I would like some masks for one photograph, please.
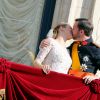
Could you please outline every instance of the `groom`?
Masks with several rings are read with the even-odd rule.
[[[72,59],[72,65],[71,69],[74,70],[90,73],[93,73],[93,75],[89,74],[91,75],[88,74],[83,77],[85,83],[88,84],[93,80],[98,79],[100,79],[100,49],[97,45],[96,46],[93,42],[91,35],[92,35],[93,27],[91,22],[88,21],[90,20],[83,18],[78,18],[77,20],[76,18],[73,28],[73,39],[76,41],[72,43],[70,47],[67,48],[71,51],[70,52]],[[47,40],[43,40],[45,41],[42,41],[41,46],[42,47],[48,46],[49,44]]]

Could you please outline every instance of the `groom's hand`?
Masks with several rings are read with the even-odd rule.
[[[46,47],[50,45],[50,43],[48,39],[49,38],[42,40],[40,44],[40,48],[42,48]]]
[[[92,76],[88,75],[84,77],[83,77],[85,85],[86,84],[88,84],[92,81],[96,79],[100,79],[100,77],[95,75]]]
[[[100,70],[97,70],[96,74],[94,75],[88,75],[84,77],[83,78],[85,83],[88,84],[92,81],[96,79],[100,79]]]

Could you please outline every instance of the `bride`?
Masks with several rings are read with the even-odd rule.
[[[71,26],[65,23],[62,23],[58,25],[53,29],[53,34],[54,38],[48,38],[48,40],[50,44],[49,46],[42,48],[40,48],[39,52],[34,62],[34,66],[40,68],[42,68],[44,72],[44,73],[48,74],[51,71],[53,71],[61,73],[67,74],[70,67],[72,63],[72,61],[68,51],[67,51],[65,43],[66,43],[66,40],[72,39],[72,30]]]

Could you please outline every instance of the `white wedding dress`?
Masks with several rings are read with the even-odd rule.
[[[61,73],[67,74],[70,67],[71,67],[72,61],[68,51],[66,48],[66,47],[61,46],[61,44],[60,44],[55,40],[53,38],[49,38],[50,44],[49,46],[42,48],[40,48],[40,50],[36,58],[36,60],[37,60],[43,64],[44,65],[49,65],[51,69],[51,71],[53,71]]]

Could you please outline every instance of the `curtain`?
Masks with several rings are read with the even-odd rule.
[[[52,72],[52,71],[48,74],[47,75],[43,73],[44,72],[40,69],[30,67],[22,64],[18,64],[1,58],[0,61],[0,90],[3,89],[7,90],[6,91],[6,99],[9,100],[100,100],[100,80],[96,80],[92,81],[89,85],[85,85],[82,79],[80,78],[75,77],[64,74],[59,73],[55,72]]]
[[[32,65],[32,60],[30,54],[31,53],[33,53],[33,55],[36,51],[37,42],[39,34],[40,25],[42,16],[42,14],[44,3],[45,0],[0,0],[0,57],[3,57],[9,59],[18,63],[24,63],[22,64]]]

